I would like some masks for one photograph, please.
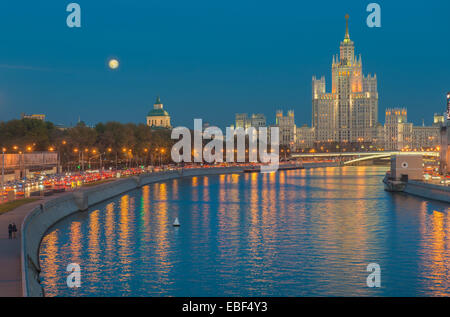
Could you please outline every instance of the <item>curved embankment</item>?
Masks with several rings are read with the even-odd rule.
[[[216,168],[201,168],[170,171],[147,174],[126,178],[103,184],[90,188],[82,188],[72,193],[68,193],[60,197],[51,200],[41,205],[30,212],[23,222],[21,231],[22,235],[21,257],[22,273],[22,284],[23,296],[39,297],[44,296],[44,291],[40,283],[39,247],[42,239],[49,228],[62,219],[76,212],[87,210],[89,207],[113,197],[148,184],[184,177],[237,173],[243,173],[244,167],[218,167]],[[337,166],[337,163],[305,163],[304,168],[324,167]]]

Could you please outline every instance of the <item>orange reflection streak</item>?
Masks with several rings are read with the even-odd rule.
[[[115,241],[115,229],[114,210],[115,206],[114,202],[110,202],[106,207],[105,227],[106,249],[106,255],[110,258],[114,257],[115,255],[115,247],[114,249]]]
[[[422,247],[423,248],[422,255],[423,253],[422,261],[425,268],[422,274],[429,282],[428,286],[431,292],[431,296],[449,296],[450,294],[447,290],[450,288],[450,282],[448,278],[449,266],[449,251],[450,247],[449,242],[449,233],[448,226],[450,219],[449,209],[445,212],[435,211],[430,215],[426,211],[421,213],[423,214],[425,219],[422,222],[422,235],[424,239]],[[422,208],[427,208],[426,206],[422,206]]]
[[[258,246],[264,242],[261,239],[261,227],[258,223],[259,217],[259,206],[258,173],[252,173],[250,181],[250,215],[249,238],[249,249],[251,256],[252,261],[254,266],[258,266]]]
[[[81,222],[79,222],[75,221],[71,223],[70,228],[70,246],[72,254],[72,258],[74,263],[81,263],[81,255],[82,245],[81,238],[82,240],[81,227]]]
[[[142,198],[141,203],[143,222],[145,222],[145,214],[149,213],[150,207],[150,188],[147,184],[147,186],[142,187]]]
[[[191,190],[192,196],[191,194],[192,200],[193,201],[199,201],[198,181],[198,177],[192,177]]]
[[[129,199],[129,195],[123,195],[120,200],[119,230],[118,237],[118,248],[117,252],[118,260],[121,264],[120,280],[127,283],[131,277],[131,261],[129,257],[130,253],[130,223],[129,225],[130,220]]]
[[[155,251],[156,257],[155,265],[158,267],[156,270],[159,274],[159,283],[168,283],[168,274],[173,264],[168,260],[168,250],[170,249],[168,239],[169,229],[168,208],[167,197],[168,199],[167,188],[167,184],[162,182],[159,186],[159,194],[158,201],[155,205],[156,214],[155,215],[155,221],[157,226],[154,238],[156,243],[156,247]]]
[[[89,230],[88,245],[89,259],[89,263],[91,263],[95,266],[97,266],[99,259],[100,254],[99,241],[99,210],[95,210],[89,214]],[[93,288],[96,289],[98,284],[99,284],[100,280],[98,276],[100,272],[97,270],[93,270],[90,279],[95,282]]]
[[[211,188],[209,185],[209,178],[210,177],[206,176],[203,179],[203,191],[202,198],[205,203],[203,203],[203,207],[201,211],[201,215],[203,224],[202,228],[206,228],[206,238],[209,239],[210,226],[209,224],[210,218],[209,220],[210,214],[210,205],[209,203],[211,199],[210,198],[210,192]]]
[[[58,253],[58,245],[57,247],[58,239],[58,232],[59,231],[55,230],[45,236],[43,243],[46,247],[46,255],[45,261],[43,264],[46,270],[46,280],[47,284],[45,289],[46,295],[51,296],[58,296],[58,291],[57,284],[60,279],[60,274],[58,271],[57,257]]]
[[[149,223],[148,215],[150,212],[150,186],[148,185],[143,187],[142,188],[141,204],[140,213],[140,219],[141,223],[144,225],[145,229]]]
[[[179,199],[178,192],[179,183],[178,179],[174,179],[172,183],[172,199],[175,200]]]
[[[205,176],[203,179],[203,188],[204,186],[203,195],[203,200],[207,202],[211,201],[210,200],[209,191],[210,190],[209,185],[209,177]]]
[[[224,258],[236,256],[238,251],[238,240],[235,238],[239,228],[240,224],[239,218],[241,205],[239,203],[239,184],[235,183],[238,178],[237,174],[226,175],[226,183],[221,183],[219,195],[218,224],[217,240],[218,242],[219,256]]]
[[[314,213],[308,216],[315,218],[311,233],[312,237],[311,241],[316,245],[315,249],[320,250],[322,241],[329,241],[328,247],[338,250],[343,259],[351,259],[355,262],[370,263],[369,255],[368,253],[371,249],[370,243],[375,240],[373,233],[366,229],[374,223],[379,222],[379,214],[368,210],[367,200],[363,199],[360,193],[361,188],[366,186],[370,178],[363,176],[359,177],[361,172],[359,167],[349,167],[346,175],[355,177],[341,177],[341,172],[339,168],[327,168],[311,171],[311,174],[321,177],[312,180],[312,186],[321,188],[313,194],[313,198],[318,201]],[[351,276],[354,269],[351,265],[339,266],[339,275],[346,276]],[[328,272],[323,272],[324,278],[330,280],[330,288],[339,287],[336,281],[328,277]],[[369,219],[367,215],[372,215]]]
[[[151,237],[150,229],[151,223],[151,209],[150,190],[150,186],[149,185],[142,187],[142,200],[141,205],[142,205],[140,213],[141,217],[140,218],[141,224],[139,230],[141,233],[141,238],[140,236],[141,241],[150,241]],[[141,257],[142,255],[141,261],[146,261],[150,253],[150,246],[143,242],[140,246],[141,252]]]

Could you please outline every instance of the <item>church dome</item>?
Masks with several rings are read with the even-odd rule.
[[[169,116],[168,112],[163,109],[151,109],[153,110],[149,111],[148,116]]]

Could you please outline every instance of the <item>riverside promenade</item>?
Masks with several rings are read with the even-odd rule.
[[[68,192],[40,198],[39,200],[23,205],[13,210],[0,215],[0,297],[19,297],[23,296],[22,285],[21,254],[21,241],[22,237],[21,232],[21,226],[25,218],[33,209],[46,202],[52,199],[70,194],[72,193]],[[18,231],[16,235],[16,239],[8,239],[8,225],[13,222],[16,224]]]

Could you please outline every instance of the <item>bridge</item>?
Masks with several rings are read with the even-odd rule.
[[[344,165],[349,165],[361,162],[368,161],[388,159],[395,155],[421,155],[425,157],[432,157],[439,158],[439,152],[429,151],[418,152],[408,151],[376,151],[374,152],[346,152],[324,153],[293,153],[291,156],[294,158],[313,158],[336,159],[342,161]]]

